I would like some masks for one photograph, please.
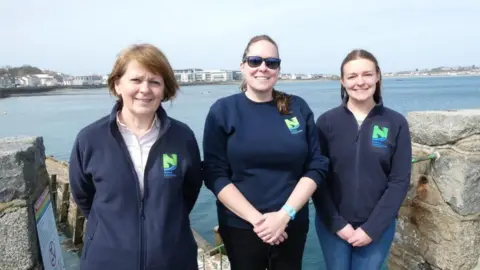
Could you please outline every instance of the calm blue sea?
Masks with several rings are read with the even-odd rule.
[[[94,90],[66,90],[54,92],[39,96],[14,97],[0,100],[0,137],[22,135],[43,136],[47,154],[62,160],[68,160],[73,141],[80,128],[109,113],[115,99],[108,94],[107,88]],[[383,85],[383,95],[385,105],[404,114],[411,111],[480,108],[480,77],[438,77],[434,78],[417,78],[385,79]],[[210,106],[216,99],[238,92],[238,85],[217,85],[215,86],[195,86],[183,87],[176,100],[170,103],[165,103],[164,106],[170,115],[188,124],[194,131],[201,147],[204,120]],[[309,103],[316,117],[326,110],[340,104],[339,82],[329,81],[300,81],[296,82],[278,82],[277,89],[301,96]],[[217,224],[214,197],[208,190],[203,189],[192,215],[192,225],[203,237],[213,243],[213,227]],[[304,270],[324,269],[320,246],[317,241],[312,221],[310,228],[304,258]]]

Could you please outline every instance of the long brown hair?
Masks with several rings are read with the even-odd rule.
[[[363,49],[355,49],[348,54],[343,61],[341,65],[341,77],[343,80],[344,72],[344,67],[348,62],[359,59],[364,59],[369,60],[374,63],[376,70],[376,71],[380,77],[378,82],[376,84],[376,89],[373,96],[375,102],[378,103],[381,99],[381,87],[382,79],[381,70],[378,63],[377,59],[375,58],[373,54]],[[347,92],[345,88],[342,83],[341,88],[341,99],[343,100],[348,96]]]
[[[292,113],[289,110],[289,105],[291,100],[291,96],[283,92],[273,89],[272,96],[280,113],[283,115]],[[278,53],[278,46],[272,38],[267,35],[258,35],[251,38],[246,47],[243,54],[242,58],[242,62],[244,62],[247,55],[249,51],[250,46],[255,43],[259,41],[267,41],[274,45]],[[247,83],[243,79],[240,88],[244,93],[247,89]]]

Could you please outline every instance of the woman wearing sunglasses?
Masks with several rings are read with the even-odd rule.
[[[328,168],[328,161],[321,153],[316,135],[314,119],[311,109],[303,99],[297,96],[285,94],[274,89],[279,75],[281,62],[276,43],[267,35],[252,37],[245,50],[240,67],[244,80],[241,86],[241,92],[218,100],[211,107],[206,119],[203,144],[205,181],[206,185],[217,197],[217,209],[220,234],[224,242],[232,270],[301,269],[303,252],[309,225],[307,201],[322,180]]]

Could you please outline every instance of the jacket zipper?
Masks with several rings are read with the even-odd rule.
[[[145,249],[146,251],[146,247],[145,237],[146,239],[145,230],[145,197],[147,193],[147,177],[148,177],[146,172],[148,168],[150,157],[152,152],[156,153],[157,152],[155,148],[157,148],[159,143],[159,137],[156,142],[152,146],[148,157],[147,158],[147,162],[145,167],[144,176],[144,192],[143,197],[140,193],[138,179],[137,184],[138,196],[140,199],[139,223],[140,233],[140,239],[139,243],[140,249],[140,254],[139,259],[140,257],[139,268],[140,270],[144,270],[145,268],[146,254]]]
[[[356,144],[355,149],[355,179],[354,183],[353,206],[353,215],[356,219],[358,194],[358,189],[360,178],[359,173],[360,175],[360,150],[362,127],[363,125],[371,114],[374,109],[374,108],[370,111],[360,125],[359,125],[357,120],[356,119],[354,114],[347,108],[346,109],[349,114],[350,114],[351,118],[355,124],[356,128],[356,135],[354,143]]]
[[[362,125],[361,125],[359,126],[358,127],[357,134],[355,144],[356,142],[356,146],[355,175],[356,180],[355,178],[354,190],[355,190],[353,203],[354,201],[354,218],[356,218],[357,208],[356,210],[358,204],[356,203],[358,198],[358,188],[360,179],[359,174],[359,164],[360,158],[359,158],[361,139],[361,133]]]
[[[144,198],[147,194],[148,185],[147,181],[148,177],[148,173],[147,172],[151,162],[152,162],[152,153],[158,153],[161,139],[166,132],[170,126],[168,125],[162,133],[162,129],[157,139],[150,149],[149,154],[147,158],[147,161],[144,172],[144,193],[142,198],[139,188],[139,183],[137,185],[138,195],[141,199],[140,204],[140,216],[139,220],[140,224],[140,245],[141,249],[140,260],[140,270],[145,270],[146,254],[145,250],[146,242],[143,240],[146,238],[145,231],[145,202]]]
[[[144,173],[144,195],[141,194],[139,180],[134,168],[134,166],[127,147],[119,131],[114,132],[116,136],[114,136],[120,144],[121,148],[124,152],[126,158],[131,170],[136,183],[137,196],[137,200],[139,207],[139,258],[139,270],[145,270],[145,257],[146,257],[144,244],[146,244],[144,240],[145,236],[145,212],[144,214],[145,203],[144,198],[147,193],[147,187],[146,182],[147,176],[146,172],[149,164],[151,160],[151,155],[153,151],[155,154],[160,143],[160,140],[167,131],[171,125],[166,125],[163,130],[160,130],[160,133],[156,141],[152,146],[147,159],[147,162]]]
[[[144,256],[145,258],[144,243],[144,233],[145,235],[144,228],[144,222],[145,218],[144,211],[144,199],[142,196],[140,203],[140,216],[139,220],[140,238],[139,242],[140,250],[140,254],[139,258],[140,260],[139,265],[139,269],[142,270],[145,268],[144,261],[145,261]],[[142,195],[140,194],[139,194],[140,196]]]
[[[124,153],[128,164],[129,164],[132,175],[136,182],[137,200],[139,212],[139,246],[138,251],[139,249],[138,260],[139,270],[143,270],[144,266],[144,248],[143,246],[144,242],[143,238],[144,232],[144,200],[141,194],[139,180],[134,168],[134,166],[127,147],[122,137],[121,136],[120,132],[115,132],[116,136],[116,139]]]
[[[357,130],[355,142],[356,143],[355,164],[355,177],[354,188],[353,209],[353,213],[355,219],[356,217],[357,210],[358,202],[357,204],[358,196],[358,192],[359,182],[361,181],[360,176],[360,152],[362,128],[364,124],[372,115],[377,107],[373,107],[359,126],[358,122],[354,115],[351,111],[347,109],[356,124]]]

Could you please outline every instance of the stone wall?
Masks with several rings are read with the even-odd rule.
[[[33,204],[42,192],[48,185],[49,180],[45,165],[45,151],[42,138],[22,137],[16,137],[14,138],[6,138],[0,139],[0,269],[21,270],[41,269],[41,256],[39,250],[36,229],[36,224],[34,216]]]
[[[413,156],[422,156],[437,151],[441,156],[435,161],[421,161],[413,165],[410,189],[406,199],[400,211],[397,231],[390,255],[389,269],[406,269],[413,270],[418,269],[449,270],[480,269],[480,110],[464,110],[460,111],[436,111],[412,112],[408,114],[408,118],[413,145]]]

